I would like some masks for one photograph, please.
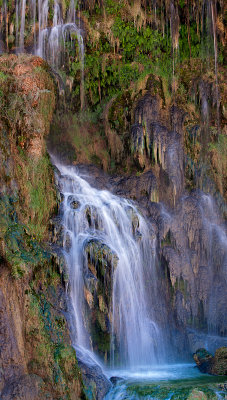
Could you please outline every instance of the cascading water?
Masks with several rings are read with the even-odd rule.
[[[112,323],[112,332],[111,351],[113,365],[116,361],[118,350],[120,364],[133,367],[138,366],[155,364],[164,359],[164,341],[162,337],[162,333],[154,319],[153,309],[149,292],[152,287],[153,296],[158,302],[158,294],[155,290],[154,284],[156,275],[155,268],[155,237],[150,237],[149,229],[145,221],[131,202],[113,195],[109,192],[93,188],[72,168],[57,165],[61,174],[59,181],[60,190],[64,197],[62,208],[63,215],[62,222],[65,234],[65,257],[69,269],[71,290],[70,294],[74,320],[74,342],[82,348],[88,349],[92,340],[86,326],[84,303],[84,284],[85,277],[88,272],[88,263],[86,253],[87,244],[97,242],[108,247],[115,256],[116,263],[112,263],[112,306],[110,311]],[[69,204],[73,200],[77,205],[77,209],[73,209]],[[88,218],[87,209],[91,210]]]
[[[67,12],[64,12],[60,4],[59,0],[49,1],[51,0],[16,0],[15,6],[16,16],[16,42],[17,52],[21,53],[25,51],[24,45],[25,31],[26,9],[29,7],[32,20],[31,24],[33,25],[33,46],[27,51],[34,53],[47,61],[54,70],[58,70],[65,65],[68,61],[67,55],[71,50],[74,51],[76,41],[78,44],[78,56],[80,64],[81,78],[80,92],[81,108],[83,110],[84,102],[84,45],[82,33],[76,22],[76,0],[70,0],[70,3]],[[50,20],[50,15],[52,10],[53,12],[53,17],[51,22]],[[2,14],[5,15],[5,20],[7,20],[7,12],[6,11]]]
[[[22,0],[21,13],[21,20],[20,33],[19,48],[20,52],[23,52],[24,50],[24,37],[25,21],[25,16],[26,4],[26,0]]]
[[[223,314],[220,314],[220,303],[218,308],[218,304],[220,300],[218,293],[221,289],[225,293],[227,289],[227,235],[224,227],[220,223],[220,219],[216,211],[216,207],[211,196],[203,194],[201,198],[201,206],[203,215],[204,227],[207,230],[209,239],[209,247],[207,256],[209,268],[209,282],[212,282],[212,289],[207,306],[207,315],[208,333],[213,334],[220,335],[220,333],[225,334],[224,329],[227,325],[227,319],[225,311],[225,306],[223,303]],[[218,284],[218,286],[215,284],[219,276],[225,277],[222,280],[222,285]]]
[[[67,46],[73,48],[72,43],[73,45],[77,41],[79,49],[79,56],[81,67],[81,108],[83,108],[84,57],[84,46],[82,34],[76,23],[76,0],[71,0],[65,16],[58,0],[51,1],[49,0],[29,0],[28,2],[25,0],[16,0],[16,44],[18,47],[17,52],[24,52],[25,23],[26,7],[28,5],[33,21],[33,52],[47,61],[54,69],[58,69],[62,67],[66,60]],[[49,18],[52,6],[53,8],[53,20],[50,22]],[[36,34],[36,18],[38,18],[38,34]]]
[[[52,24],[50,27],[48,23],[49,4],[49,0],[38,0],[39,34],[38,47],[36,50],[37,54],[48,61],[53,67],[58,68],[64,63],[64,59],[66,43],[71,43],[75,35],[77,39],[80,51],[81,67],[83,71],[84,48],[82,35],[76,24],[75,17],[75,1],[71,0],[65,23],[63,17],[61,8],[58,0],[54,1],[53,12],[54,10]]]

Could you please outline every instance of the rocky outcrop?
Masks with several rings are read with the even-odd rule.
[[[106,361],[110,359],[111,324],[112,310],[112,291],[113,273],[117,267],[118,259],[117,255],[106,245],[96,240],[92,240],[85,246],[85,256],[87,260],[85,264],[84,278],[85,282],[84,293],[88,318],[91,334],[91,340],[92,346],[96,353],[99,353]]]
[[[102,400],[112,386],[110,381],[106,378],[101,369],[97,364],[90,365],[88,361],[85,363],[79,360],[78,363],[82,373],[85,386],[85,393],[88,399],[91,399]]]

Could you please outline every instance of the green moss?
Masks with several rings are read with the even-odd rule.
[[[65,320],[63,316],[59,314],[49,299],[48,289],[40,292],[32,286],[29,296],[29,322],[26,333],[29,346],[35,343],[29,364],[29,373],[38,373],[44,380],[47,386],[52,387],[58,395],[64,395],[66,399],[70,399],[73,384],[77,382],[82,386],[81,375],[77,362],[75,350],[70,345],[65,342]],[[48,372],[48,377],[42,375]],[[45,360],[43,357],[45,354]]]
[[[10,198],[7,196],[2,196],[0,199],[0,225],[1,229],[0,240],[3,244],[3,255],[11,266],[12,270],[12,275],[16,278],[22,277],[25,273],[29,271],[29,267],[44,263],[49,259],[49,255],[38,243],[32,236],[27,226],[18,221],[17,215],[15,211],[15,203],[19,203],[17,198]]]
[[[56,205],[56,194],[53,179],[53,170],[48,156],[44,155],[38,159],[33,159],[26,155],[24,151],[20,150],[20,159],[15,166],[15,174],[20,186],[19,197],[23,219],[25,220],[31,234],[39,240],[42,240],[46,234],[48,222],[51,214],[54,212]],[[27,207],[24,207],[25,203]]]

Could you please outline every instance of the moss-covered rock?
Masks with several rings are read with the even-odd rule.
[[[221,375],[219,376],[227,375],[227,349],[226,347],[222,347],[218,349],[217,349],[214,356],[211,354],[205,349],[198,349],[194,355],[194,359],[197,365],[201,372],[208,373],[215,375]]]
[[[212,373],[216,375],[227,375],[227,347],[222,347],[218,349],[217,349],[214,356],[214,361],[212,369]]]

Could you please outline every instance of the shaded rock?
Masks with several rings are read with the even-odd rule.
[[[115,385],[116,384],[120,381],[123,381],[123,378],[119,377],[115,376],[117,377],[114,376],[110,378],[110,381],[113,382],[111,383]]]
[[[71,208],[74,209],[74,210],[79,208],[80,207],[80,203],[76,198],[75,200],[74,196],[69,196],[67,201]]]
[[[215,353],[214,359],[213,361],[212,374],[217,375],[227,375],[227,347],[222,347],[218,349],[217,349]]]
[[[218,349],[217,349],[215,353],[215,356],[212,356],[206,349],[202,348],[197,350],[193,357],[197,365],[201,372],[208,373],[215,375],[227,375],[227,347],[222,347]]]
[[[100,262],[105,268],[114,266],[115,269],[117,266],[118,260],[118,256],[114,253],[115,252],[106,245],[96,240],[92,240],[88,242],[88,243],[85,250],[87,254],[88,254],[91,261],[96,262]],[[103,271],[104,275],[105,271]]]
[[[91,400],[94,398],[97,400],[102,400],[104,396],[105,396],[112,386],[111,383],[103,373],[102,369],[97,365],[95,364],[90,365],[86,365],[84,362],[79,359],[78,364],[81,370],[85,387],[85,392],[88,399]]]
[[[40,390],[43,384],[43,379],[36,375],[23,375],[25,376],[20,376],[19,378],[8,381],[3,389],[2,393],[1,394],[1,400],[37,400],[41,398],[40,395]]]
[[[200,371],[204,373],[211,373],[212,369],[213,359],[212,353],[211,355],[206,349],[202,348],[197,350],[193,357]]]

